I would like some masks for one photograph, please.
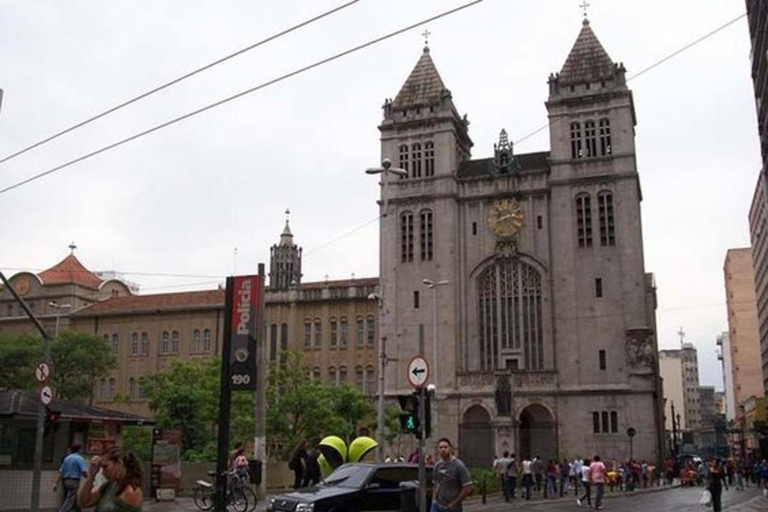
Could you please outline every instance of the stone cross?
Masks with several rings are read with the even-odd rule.
[[[428,39],[431,34],[431,32],[427,30],[426,30],[420,35],[423,35],[425,39],[425,45],[428,46]]]
[[[584,12],[584,17],[586,18],[587,16],[587,11],[589,6],[590,8],[590,4],[585,1],[587,0],[585,0],[580,4],[580,8],[582,8]]]

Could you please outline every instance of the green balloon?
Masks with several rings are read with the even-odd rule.
[[[350,444],[348,452],[348,462],[360,462],[364,457],[372,452],[379,444],[372,438],[366,436],[362,436],[357,438]]]

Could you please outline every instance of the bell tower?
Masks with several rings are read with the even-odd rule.
[[[290,229],[288,216],[291,212],[286,209],[286,220],[284,229],[281,235],[279,244],[273,245],[270,251],[270,288],[274,290],[286,290],[290,288],[298,287],[301,283],[301,265],[302,249],[294,244],[292,233]]]

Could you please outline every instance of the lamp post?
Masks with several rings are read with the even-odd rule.
[[[384,432],[385,428],[384,409],[385,379],[385,371],[388,360],[386,354],[386,342],[387,338],[384,332],[384,326],[381,320],[386,312],[383,308],[385,292],[384,272],[381,272],[379,284],[380,293],[371,293],[368,298],[373,300],[377,300],[380,312],[380,331],[379,370],[378,395],[377,427],[378,461],[384,462]],[[390,174],[407,178],[408,172],[404,169],[393,167],[390,158],[384,158],[381,163],[381,167],[366,169],[364,173],[372,175],[381,174],[382,186],[382,210],[381,217],[386,218],[388,214],[388,203],[387,186]]]
[[[451,283],[448,280],[434,281],[426,278],[421,281],[425,285],[432,291],[433,317],[432,340],[432,359],[430,362],[430,366],[433,376],[432,381],[437,388],[438,382],[437,331],[437,287],[445,286]],[[438,427],[438,414],[437,393],[436,390],[434,394],[435,400],[434,407],[431,408],[432,418],[432,426],[436,431]],[[440,438],[436,434],[432,436]]]
[[[63,304],[59,305],[56,301],[52,301],[48,303],[48,306],[56,310],[56,317],[54,333],[54,338],[57,338],[59,333],[60,318],[62,313],[61,312],[62,309],[70,309],[71,311],[72,305],[70,304]]]

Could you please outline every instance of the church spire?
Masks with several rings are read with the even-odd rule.
[[[301,282],[301,265],[302,249],[294,244],[293,237],[289,224],[290,209],[285,211],[286,218],[285,225],[281,235],[279,244],[273,245],[270,252],[270,288],[274,290],[283,290],[299,286]]]
[[[614,71],[614,63],[590,27],[590,21],[585,17],[582,24],[582,28],[577,39],[560,72],[559,77],[561,85],[575,83],[596,82],[612,78]]]
[[[421,107],[438,106],[445,98],[450,99],[451,94],[444,84],[431,57],[429,47],[425,46],[422,54],[416,65],[397,95],[392,105],[393,110],[398,111]]]

